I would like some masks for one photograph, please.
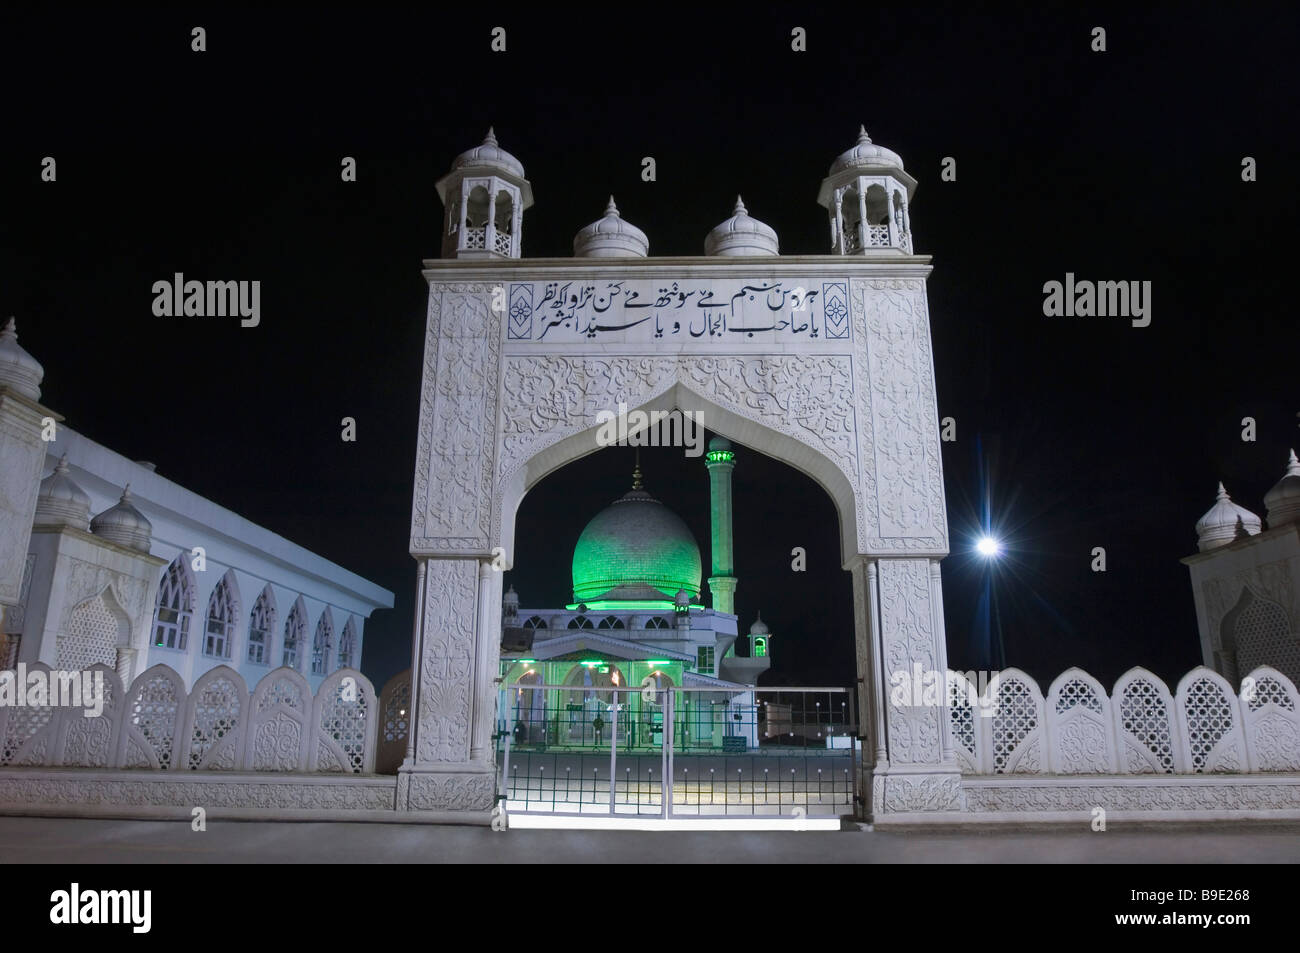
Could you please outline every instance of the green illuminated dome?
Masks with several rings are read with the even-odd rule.
[[[639,467],[634,475],[634,488],[593,518],[584,529],[575,548],[572,570],[575,603],[586,603],[602,600],[672,600],[679,590],[685,590],[693,599],[700,596],[702,565],[699,547],[683,520],[641,488]]]

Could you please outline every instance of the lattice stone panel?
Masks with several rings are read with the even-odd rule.
[[[246,706],[243,685],[230,676],[220,674],[213,676],[209,673],[195,686],[190,703],[189,747],[186,759],[188,769],[235,769],[240,755],[239,730]]]
[[[991,764],[993,773],[1036,773],[1044,770],[1042,700],[1037,688],[1027,675],[1013,669],[1000,674],[998,679],[996,708],[991,718]]]
[[[1177,767],[1170,695],[1164,683],[1150,673],[1139,672],[1123,675],[1113,691],[1112,706],[1118,713],[1119,768],[1129,773],[1173,773]]]
[[[311,770],[324,772],[369,773],[373,771],[377,730],[376,701],[373,688],[361,673],[353,669],[341,669],[325,680],[317,691],[314,712],[315,743],[312,751]]]
[[[1300,698],[1292,682],[1276,670],[1264,667],[1253,671],[1243,683],[1243,691],[1240,703],[1249,770],[1261,772],[1300,771]]]
[[[405,758],[408,743],[411,717],[410,698],[410,669],[391,678],[380,694],[379,710],[381,714],[375,771],[381,774],[395,773]]]
[[[160,664],[141,674],[132,685],[125,728],[125,746],[122,766],[129,768],[139,767],[166,770],[174,766],[179,726],[186,697],[183,685],[178,675],[168,667]]]
[[[966,773],[978,773],[980,764],[977,752],[977,722],[979,717],[971,703],[972,687],[963,674],[950,672],[947,677],[948,709],[955,754],[962,771]]]
[[[1213,678],[1203,676],[1195,679],[1178,694],[1185,726],[1185,739],[1187,746],[1187,762],[1194,773],[1201,773],[1214,770],[1236,771],[1241,769],[1241,752],[1233,742],[1237,704]],[[1227,743],[1220,752],[1220,743],[1227,739]]]
[[[98,673],[102,679],[103,701],[102,714],[86,718],[81,708],[64,708],[59,713],[60,724],[57,736],[62,739],[59,753],[51,763],[67,766],[107,768],[116,766],[117,743],[125,697],[124,689],[115,671],[106,666],[99,666],[91,671],[92,677]]]
[[[1072,669],[1058,677],[1049,691],[1047,702],[1047,733],[1051,771],[1060,774],[1105,774],[1115,772],[1113,753],[1114,733],[1109,702],[1102,687],[1090,676],[1078,669]]]
[[[1249,672],[1261,666],[1268,666],[1282,673],[1294,682],[1300,678],[1300,638],[1290,632],[1290,624],[1286,612],[1274,602],[1257,597],[1237,616],[1233,630],[1236,649],[1237,672]]]
[[[288,668],[280,668],[266,675],[258,685],[251,700],[244,767],[256,771],[299,771],[307,769],[308,749],[313,702],[306,680],[298,673]]]
[[[119,621],[105,602],[105,597],[101,594],[78,606],[70,613],[66,627],[57,637],[57,655],[56,668],[63,670],[80,670],[96,664],[115,666],[118,634],[120,627]]]

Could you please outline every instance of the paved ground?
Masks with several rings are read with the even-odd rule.
[[[802,832],[661,832],[518,830],[495,832],[487,828],[366,823],[305,823],[209,821],[207,832],[193,832],[187,822],[0,817],[0,863],[153,863],[292,862],[315,863],[487,862],[502,863],[587,862],[889,862],[968,863],[1031,862],[1065,863],[1295,863],[1300,860],[1300,828],[1237,828],[1209,825],[1193,829],[1090,832]]]

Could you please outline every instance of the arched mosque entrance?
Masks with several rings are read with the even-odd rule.
[[[501,570],[510,566],[516,510],[527,491],[549,473],[598,449],[601,426],[611,416],[641,411],[690,411],[709,429],[785,462],[811,477],[832,497],[838,513],[843,567],[853,574],[864,812],[958,809],[961,789],[941,704],[900,706],[889,698],[890,672],[946,671],[939,561],[947,551],[947,538],[922,265],[890,262],[891,278],[844,276],[845,271],[870,274],[882,264],[837,262],[838,287],[802,267],[766,262],[761,279],[744,260],[720,260],[679,272],[646,280],[625,262],[547,261],[532,270],[558,273],[552,281],[488,282],[506,267],[456,268],[455,281],[435,266],[428,273],[431,291],[411,551],[419,563],[413,735],[399,785],[399,805],[411,809],[490,809],[494,798],[493,743],[502,595]],[[768,288],[767,299],[791,313],[793,288],[821,287],[824,302],[809,317],[829,333],[831,316],[844,309],[842,336],[765,341],[632,341],[618,335],[564,347],[539,344],[519,331],[520,302],[542,299],[556,283],[606,288],[647,281],[730,299],[750,288]],[[514,311],[493,310],[493,295],[515,303]]]
[[[489,133],[482,144],[461,154],[436,186],[445,208],[441,259],[424,263],[429,290],[410,549],[418,564],[412,689],[415,717],[396,796],[399,809],[489,810],[494,799],[493,738],[502,612],[501,571],[510,561],[518,501],[545,474],[596,449],[600,423],[637,409],[700,411],[706,428],[789,464],[813,478],[836,500],[844,568],[853,574],[861,721],[865,734],[862,768],[863,813],[957,810],[962,791],[942,703],[896,706],[884,690],[891,672],[946,671],[939,565],[948,547],[926,289],[930,259],[914,254],[908,209],[916,184],[895,152],[874,143],[863,129],[856,144],[833,161],[816,199],[827,210],[831,255],[779,255],[777,234],[736,200],[734,214],[707,234],[703,256],[650,258],[647,234],[624,220],[611,197],[603,217],[576,234],[573,258],[521,258],[523,214],[534,202],[523,164]],[[492,195],[508,214],[463,216],[475,195]]]

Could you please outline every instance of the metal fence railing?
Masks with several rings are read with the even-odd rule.
[[[658,817],[793,816],[837,816],[853,813],[857,793],[859,748],[853,692],[840,688],[722,689],[648,685],[642,688],[520,684],[500,689],[496,738],[500,796],[509,812]]]

